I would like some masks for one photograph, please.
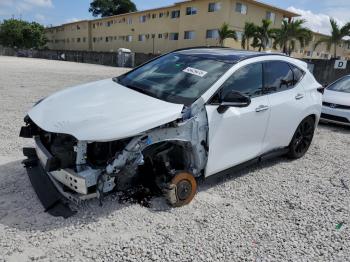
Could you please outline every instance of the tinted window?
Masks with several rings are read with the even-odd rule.
[[[283,91],[292,88],[294,85],[293,73],[291,69],[287,63],[279,61],[273,61],[265,63],[264,64],[264,79],[265,83],[264,88],[267,92],[271,93]]]
[[[119,84],[146,94],[169,102],[188,105],[192,103],[196,100],[216,82],[232,65],[227,63],[211,59],[207,59],[203,57],[199,57],[192,55],[186,55],[175,53],[171,53],[150,62],[122,76],[115,79]]]
[[[294,85],[296,85],[301,80],[304,75],[304,71],[303,71],[295,66],[290,64],[290,66],[293,72],[294,76]]]
[[[349,93],[350,93],[350,75],[339,80],[327,88],[328,89],[334,91]]]
[[[258,63],[256,64],[252,64],[244,67],[235,72],[224,84],[222,87],[220,97],[223,98],[227,95],[227,93],[231,92],[232,90],[240,92],[250,97],[254,97],[258,96],[262,94],[262,64]]]

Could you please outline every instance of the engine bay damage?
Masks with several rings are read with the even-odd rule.
[[[47,176],[60,194],[66,198],[78,204],[85,199],[97,198],[102,201],[105,194],[118,191],[123,192],[140,185],[149,189],[152,193],[164,195],[173,206],[178,206],[186,201],[196,189],[195,178],[202,175],[207,161],[208,148],[207,144],[208,126],[206,111],[203,100],[199,100],[190,107],[184,107],[181,118],[167,124],[143,132],[133,137],[120,139],[115,141],[100,142],[92,141],[79,141],[70,135],[57,133],[47,132],[38,127],[29,117],[25,118],[26,126],[22,128],[20,136],[28,138],[34,137],[35,147],[25,163],[27,167],[33,167],[38,164],[42,166]],[[179,182],[179,187],[174,187],[173,181]],[[183,181],[177,181],[178,177],[183,177]]]

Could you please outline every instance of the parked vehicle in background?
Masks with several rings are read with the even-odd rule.
[[[350,74],[341,78],[326,88],[324,93],[321,119],[323,122],[327,122],[339,124],[346,125],[350,126]]]
[[[46,184],[44,191],[47,200],[48,184],[52,183],[63,196],[77,202],[88,198],[101,197],[106,193],[116,190],[121,191],[140,184],[163,193],[173,206],[181,206],[190,203],[196,192],[196,178],[229,173],[234,168],[284,154],[295,159],[302,157],[308,150],[321,114],[322,100],[320,85],[308,70],[305,62],[281,55],[223,49],[200,48],[174,51],[118,77],[61,91],[38,102],[25,118],[26,126],[22,127],[21,136],[35,139],[36,149],[25,148],[24,153],[28,158],[25,164],[33,174],[29,176],[39,188]],[[56,203],[58,199],[53,199],[50,203]],[[35,182],[39,179],[47,182]]]

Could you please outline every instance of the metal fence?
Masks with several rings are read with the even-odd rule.
[[[9,48],[0,47],[0,55],[13,56],[18,56],[56,60],[60,60],[76,62],[96,64],[111,66],[118,66],[118,58],[117,53],[105,52],[76,51],[58,50],[16,50]],[[336,69],[335,64],[336,60],[332,59],[333,60],[305,60],[309,65],[312,70],[315,77],[321,84],[329,84],[343,76],[350,74],[350,61],[348,61],[347,66],[343,69]],[[157,57],[157,55],[140,53],[135,53],[134,60],[134,65],[137,66]]]
[[[102,52],[80,51],[54,50],[15,50],[10,48],[6,48],[0,47],[0,55],[7,56],[14,56],[25,57],[46,59],[53,60],[61,60],[75,62],[84,63],[97,64],[109,66],[118,66],[118,55],[116,51],[115,53],[109,52]],[[139,53],[135,53],[133,58],[134,62],[133,64],[136,66],[140,65],[156,57],[156,55]]]
[[[333,59],[329,60],[304,60],[307,62],[311,64],[313,68],[313,73],[317,81],[323,85],[328,84],[329,84],[342,77],[350,74],[350,61],[344,61],[342,62],[347,64],[344,68],[337,68],[336,63],[337,60]]]

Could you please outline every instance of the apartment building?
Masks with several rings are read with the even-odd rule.
[[[115,52],[120,48],[128,48],[134,52],[162,54],[177,49],[198,46],[213,46],[218,45],[218,30],[225,21],[237,32],[238,41],[231,39],[225,40],[225,46],[240,49],[243,29],[245,22],[252,22],[259,25],[264,18],[272,21],[272,27],[276,28],[280,27],[283,19],[291,19],[298,16],[298,14],[253,0],[189,0],[176,3],[174,5],[143,11],[114,16],[92,20],[87,20],[70,23],[55,27],[47,28],[46,33],[49,48],[55,50],[70,50]],[[312,42],[306,47],[296,47],[296,51],[292,55],[297,58],[328,59],[333,55],[333,51],[328,51],[325,44],[321,44],[314,50],[315,43],[325,35],[314,33]],[[350,45],[345,40],[338,48],[338,56],[346,59],[350,58]],[[272,50],[272,41],[268,48]]]
[[[180,48],[199,46],[218,45],[218,29],[225,22],[229,23],[232,28],[237,31],[239,41],[227,40],[225,45],[236,48],[242,47],[240,42],[244,25],[248,21],[259,25],[263,19],[270,19],[274,28],[280,27],[282,20],[298,16],[297,14],[253,0],[192,0],[176,3],[170,6],[98,19],[71,23],[47,29],[48,47],[55,50],[76,50],[97,51],[114,52],[120,48],[128,48],[134,52],[151,53],[164,53]]]
[[[333,45],[329,51],[327,48],[327,43],[323,43],[319,44],[315,49],[315,44],[322,38],[328,37],[330,36],[324,34],[313,32],[313,36],[312,40],[309,44],[309,45],[304,47],[300,47],[300,45],[296,44],[295,52],[292,53],[292,56],[297,58],[318,59],[330,59],[333,55],[334,57],[334,47]],[[350,59],[350,42],[343,40],[337,47],[337,56],[342,59]]]

